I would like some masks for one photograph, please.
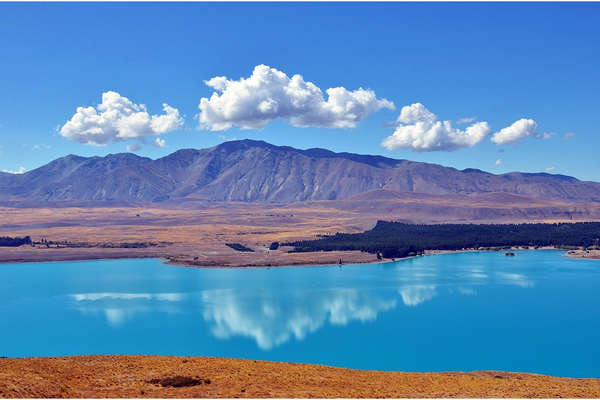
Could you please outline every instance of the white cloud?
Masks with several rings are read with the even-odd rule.
[[[512,125],[502,129],[498,132],[494,133],[491,139],[495,144],[502,145],[514,143],[518,141],[536,133],[537,127],[537,123],[531,119],[526,119],[524,118],[514,122]]]
[[[498,166],[502,164],[503,162],[503,160],[501,159],[497,159],[495,163],[496,166]]]
[[[104,145],[110,142],[131,139],[138,139],[148,136],[155,136],[174,130],[183,126],[183,120],[178,110],[167,104],[163,104],[164,115],[150,115],[143,104],[136,104],[127,98],[114,91],[109,91],[102,94],[102,103],[95,107],[78,107],[76,112],[70,120],[62,126],[60,132],[62,136],[85,144],[98,145]]]
[[[569,139],[575,137],[576,135],[576,134],[572,132],[568,132],[563,135],[565,139]]]
[[[544,133],[536,134],[535,136],[536,138],[546,140],[551,138],[557,135],[553,132],[550,133]]]
[[[10,170],[4,169],[1,171],[5,173],[16,174],[22,174],[26,172],[27,170],[27,169],[21,166],[16,170]]]
[[[467,118],[462,118],[456,121],[458,125],[459,124],[465,124],[473,122],[478,118],[474,117],[469,117]]]
[[[369,115],[383,108],[394,109],[394,103],[385,99],[378,99],[373,91],[361,88],[351,91],[341,87],[326,89],[327,99],[324,98],[322,90],[311,82],[305,81],[301,75],[297,74],[290,77],[283,72],[265,65],[257,65],[250,77],[237,80],[230,80],[223,76],[214,77],[204,83],[215,90],[210,98],[202,98],[199,105],[200,112],[198,116],[201,128],[217,131],[226,130],[235,125],[245,129],[262,129],[271,121],[279,119],[289,119],[291,126],[303,127],[352,128]]]
[[[127,151],[132,152],[134,152],[139,150],[143,147],[138,143],[134,143],[126,146]]]
[[[154,142],[154,145],[157,147],[164,148],[166,146],[166,142],[165,140],[160,138],[156,138]]]
[[[545,168],[546,173],[547,172],[551,172],[555,170],[557,168],[554,166],[550,166],[552,167]]]
[[[409,106],[403,107],[397,121],[398,125],[393,134],[383,140],[382,145],[389,150],[404,149],[410,149],[421,152],[436,151],[451,151],[463,148],[472,147],[487,137],[491,131],[487,122],[479,122],[471,125],[464,130],[453,128],[450,121],[439,121],[436,115],[432,113],[421,103],[416,103]]]

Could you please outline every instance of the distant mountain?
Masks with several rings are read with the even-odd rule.
[[[128,153],[112,154],[105,157],[82,157],[71,155],[56,160],[44,166],[20,175],[0,174],[0,201],[78,201],[157,202],[191,200],[270,202],[289,202],[313,200],[343,200],[366,192],[379,190],[404,193],[418,193],[434,195],[501,193],[512,194],[547,200],[565,200],[579,202],[600,202],[600,183],[580,181],[573,177],[543,173],[512,173],[496,175],[475,169],[459,170],[434,164],[347,153],[336,153],[323,149],[300,150],[285,146],[275,146],[262,141],[243,140],[228,142],[203,150],[183,149],[156,160]]]

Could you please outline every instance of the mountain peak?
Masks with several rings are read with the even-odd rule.
[[[261,140],[244,139],[238,140],[226,141],[214,147],[220,149],[224,149],[230,151],[234,151],[257,147],[260,148],[274,148],[279,146],[276,146]]]

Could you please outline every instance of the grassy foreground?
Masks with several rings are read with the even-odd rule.
[[[139,356],[79,356],[75,357],[13,359],[0,359],[0,397],[35,398],[49,397],[78,398],[103,397],[121,397],[132,398],[143,397],[162,398],[167,397],[186,398],[191,397],[228,398],[239,397],[262,398],[268,397],[287,398],[332,397],[354,398],[359,397],[418,397],[536,398],[575,397],[600,398],[600,379],[560,378],[529,374],[488,371],[441,373],[416,373],[363,371],[314,365],[203,357]]]

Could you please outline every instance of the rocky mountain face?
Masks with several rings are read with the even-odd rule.
[[[128,153],[112,154],[105,157],[82,157],[71,155],[56,160],[44,166],[21,175],[0,174],[0,201],[108,201],[133,202],[173,202],[192,199],[199,200],[263,202],[291,202],[313,200],[343,200],[369,191],[416,193],[435,195],[501,193],[515,194],[540,199],[564,200],[578,202],[600,202],[600,183],[580,181],[572,177],[543,173],[512,173],[497,175],[474,169],[459,170],[434,164],[392,159],[384,157],[331,152],[323,149],[300,150],[285,146],[275,146],[262,141],[243,140],[228,142],[203,150],[186,149],[177,151],[165,157],[155,160]]]

